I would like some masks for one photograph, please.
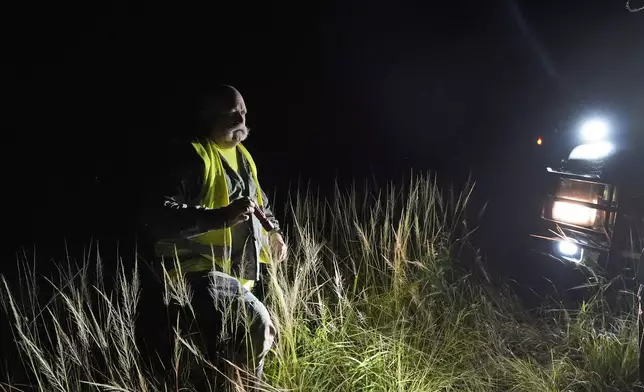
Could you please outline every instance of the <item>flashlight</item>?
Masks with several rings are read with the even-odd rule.
[[[262,209],[259,206],[255,207],[254,212],[255,217],[259,220],[262,226],[267,232],[272,232],[275,228],[275,227],[272,223],[266,216]]]

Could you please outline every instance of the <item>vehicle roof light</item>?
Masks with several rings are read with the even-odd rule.
[[[608,135],[609,131],[609,125],[605,120],[601,119],[592,119],[583,123],[581,130],[581,135],[585,142],[595,142],[605,140]]]
[[[612,143],[608,142],[597,142],[595,143],[583,144],[576,147],[572,150],[569,156],[569,159],[574,160],[600,160],[605,158],[613,154],[615,147]]]

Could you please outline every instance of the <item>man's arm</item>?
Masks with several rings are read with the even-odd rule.
[[[262,198],[264,202],[264,212],[268,220],[273,224],[274,228],[270,233],[269,240],[269,245],[272,255],[274,255],[276,261],[282,261],[287,257],[288,247],[285,242],[284,234],[281,229],[278,221],[273,212],[267,195],[262,190]]]
[[[180,152],[174,151],[164,167],[156,171],[157,175],[151,177],[147,199],[139,220],[141,228],[155,238],[160,239],[186,238],[204,233],[214,229],[226,227],[226,217],[222,209],[206,209],[198,204],[198,198],[201,191],[204,170],[203,163],[194,151],[186,150]]]

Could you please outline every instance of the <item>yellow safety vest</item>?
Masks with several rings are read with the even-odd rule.
[[[206,271],[212,270],[217,264],[223,272],[230,273],[231,269],[230,249],[232,244],[232,234],[230,228],[211,230],[211,231],[181,240],[165,241],[159,241],[156,246],[157,255],[164,257],[175,257],[179,259],[181,272]],[[192,142],[192,146],[204,162],[204,170],[203,185],[199,198],[201,207],[215,209],[227,206],[230,202],[225,169],[219,152],[214,142],[208,140]],[[256,257],[260,263],[269,263],[269,257],[266,247],[268,246],[267,233],[256,220],[256,218],[252,217],[254,235],[259,241],[255,245],[257,252]],[[263,207],[264,203],[258,179],[256,166],[252,157],[246,148],[242,144],[238,144],[238,148],[249,164],[252,174],[251,178],[255,183],[257,191],[256,199],[258,206]],[[236,277],[242,284],[248,288],[252,287],[253,281]],[[188,259],[183,260],[181,256],[190,255]],[[170,273],[176,274],[177,270]]]

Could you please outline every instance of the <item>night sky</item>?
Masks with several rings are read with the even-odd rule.
[[[60,2],[34,5],[22,2],[2,12],[3,125],[5,138],[3,145],[5,229],[10,232],[10,250],[22,244],[59,244],[63,235],[83,237],[95,231],[108,236],[127,215],[143,164],[167,139],[188,132],[190,95],[207,83],[220,82],[236,85],[246,99],[252,131],[247,144],[257,161],[263,186],[283,197],[285,187],[299,178],[328,186],[336,176],[342,181],[370,177],[398,180],[411,170],[435,170],[445,179],[460,185],[471,172],[479,185],[475,200],[479,205],[489,201],[487,234],[497,238],[516,231],[506,217],[521,221],[533,212],[518,201],[536,197],[531,175],[542,167],[534,142],[539,134],[546,136],[581,113],[607,107],[625,114],[634,125],[640,108],[644,108],[644,12],[628,13],[623,0],[418,2],[348,1],[336,2],[234,2],[209,2],[210,6],[151,2],[68,5]]]

